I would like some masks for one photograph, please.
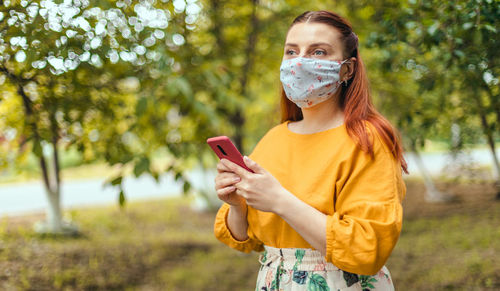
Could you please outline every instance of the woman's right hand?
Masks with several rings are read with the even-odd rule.
[[[215,188],[219,199],[232,206],[240,206],[244,205],[245,201],[242,197],[236,194],[236,187],[233,185],[237,183],[242,179],[238,175],[233,172],[220,161],[217,165],[217,169],[218,173],[215,178]]]

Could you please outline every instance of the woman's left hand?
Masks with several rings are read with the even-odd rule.
[[[235,184],[236,189],[236,193],[245,199],[247,204],[248,205],[258,210],[266,212],[276,212],[276,208],[282,199],[290,194],[279,182],[276,178],[254,161],[245,156],[244,159],[246,166],[254,171],[253,173],[226,159],[221,160],[225,166],[242,178],[241,181]]]

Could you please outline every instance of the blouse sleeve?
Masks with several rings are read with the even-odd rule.
[[[400,163],[395,159],[382,142],[376,133],[374,143],[374,159],[363,152],[358,153],[353,159],[350,168],[336,184],[336,201],[333,215],[327,217],[326,242],[326,259],[341,269],[345,271],[363,275],[372,275],[376,273],[383,267],[396,244],[402,227],[402,208],[401,201],[405,194],[406,190],[401,174]]]
[[[229,229],[227,225],[227,218],[229,211],[230,207],[228,204],[224,203],[219,210],[216,216],[214,226],[214,231],[216,238],[230,247],[239,251],[247,253],[251,252],[253,250],[258,251],[262,251],[263,249],[262,243],[256,239],[251,237],[249,233],[249,238],[243,241],[240,241],[234,238]]]

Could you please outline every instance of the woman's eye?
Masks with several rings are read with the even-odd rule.
[[[286,53],[288,55],[292,55],[296,54],[295,51],[291,50],[287,50]]]
[[[326,51],[321,50],[317,50],[313,52],[313,55],[320,56],[327,54],[324,52]]]

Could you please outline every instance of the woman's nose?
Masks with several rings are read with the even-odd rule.
[[[296,56],[299,57],[306,57],[307,53],[306,55],[306,52],[301,52]]]

